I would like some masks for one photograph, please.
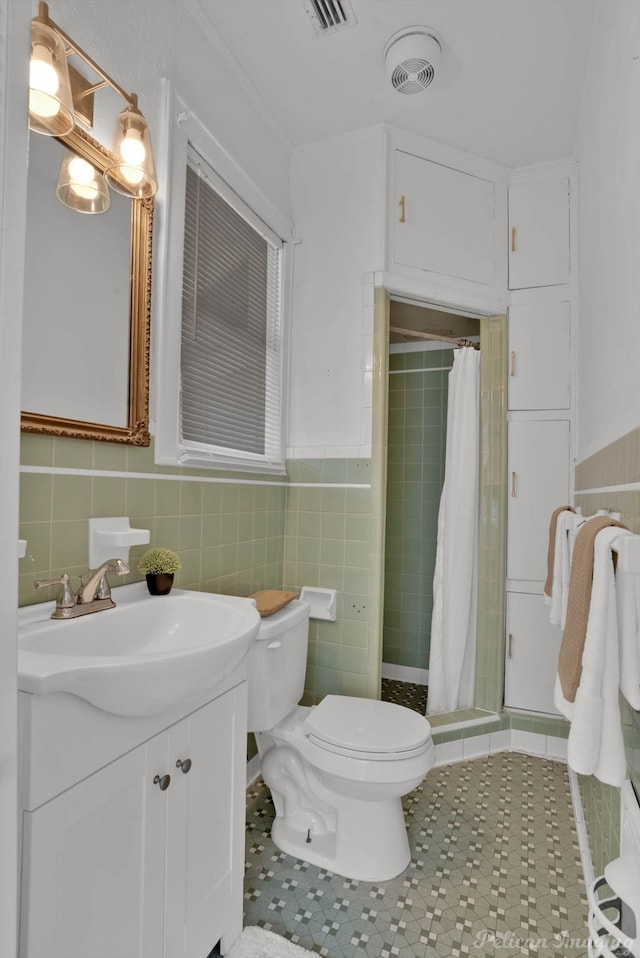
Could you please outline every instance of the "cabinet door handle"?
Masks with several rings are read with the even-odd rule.
[[[186,759],[178,759],[176,762],[176,767],[181,769],[184,774],[188,774],[192,766],[192,760],[188,758]]]
[[[401,209],[401,214],[399,220],[400,223],[406,223],[405,208],[405,195],[401,195],[399,202],[399,205]]]
[[[169,774],[165,774],[161,776],[157,775],[153,778],[153,783],[158,785],[161,791],[168,789],[171,779]]]
[[[509,632],[508,643],[508,658],[512,660],[512,650],[513,634]]]
[[[510,373],[511,377],[515,377],[516,361],[516,352],[511,350],[510,359]]]
[[[511,493],[511,497],[516,497],[516,472],[514,471],[512,472]]]
[[[516,228],[514,225],[511,229],[511,252],[515,252],[516,250]]]

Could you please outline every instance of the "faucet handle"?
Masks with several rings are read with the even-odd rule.
[[[105,571],[100,578],[96,589],[95,598],[98,599],[107,599],[111,598],[111,589],[107,578],[107,574]]]
[[[56,600],[56,610],[60,610],[73,608],[76,603],[76,598],[69,584],[70,579],[68,574],[64,573],[61,577],[52,579],[43,580],[39,579],[34,581],[34,587],[38,589],[60,584],[61,588],[59,594]]]

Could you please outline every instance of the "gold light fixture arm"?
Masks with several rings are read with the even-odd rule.
[[[96,74],[102,78],[101,82],[86,89],[83,94],[85,96],[107,86],[111,87],[129,106],[136,107],[137,98],[136,94],[127,94],[121,86],[115,81],[77,44],[60,27],[49,15],[49,7],[45,0],[40,0],[37,19],[49,26],[54,28],[66,46],[67,57],[74,53],[80,57]]]

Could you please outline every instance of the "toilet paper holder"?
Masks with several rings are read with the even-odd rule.
[[[303,586],[300,593],[300,599],[308,601],[310,605],[310,618],[315,619],[331,621],[336,621],[336,615],[337,593],[335,589],[331,589],[319,587]]]

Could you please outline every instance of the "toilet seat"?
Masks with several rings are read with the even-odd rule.
[[[304,723],[303,731],[308,741],[317,747],[338,755],[372,761],[399,761],[422,755],[430,742],[431,728],[426,718],[411,710],[393,703],[347,696],[327,695],[320,704],[311,710]]]

